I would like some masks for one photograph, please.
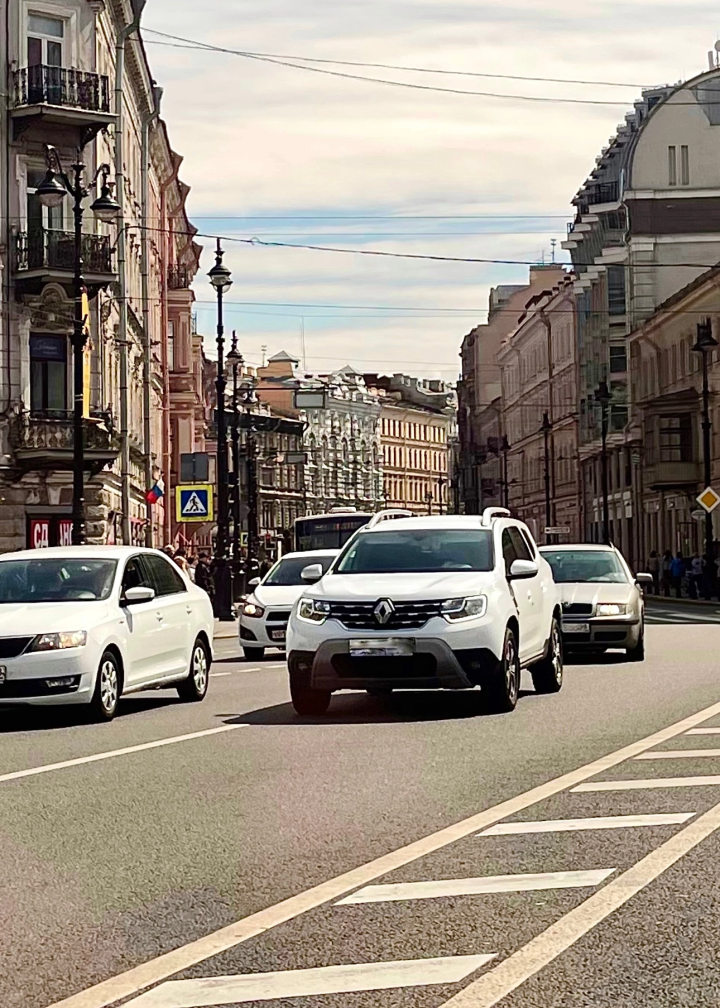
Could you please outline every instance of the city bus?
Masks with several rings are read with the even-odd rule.
[[[344,508],[338,507],[329,513],[302,517],[295,519],[293,533],[293,550],[300,552],[322,549],[340,549],[357,530],[367,524],[376,517],[376,513],[359,511],[352,508]],[[408,517],[413,515],[407,510],[389,509],[378,513],[385,517]]]

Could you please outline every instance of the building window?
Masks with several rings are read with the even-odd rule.
[[[27,166],[26,195],[27,221],[27,230],[30,237],[30,243],[43,240],[40,233],[43,228],[54,230],[63,230],[63,204],[57,207],[44,207],[36,195],[36,190],[45,177],[47,168]]]
[[[677,186],[677,150],[675,146],[668,146],[668,182],[670,186]]]
[[[681,185],[686,186],[690,184],[689,152],[688,146],[684,145],[680,149],[681,153],[680,170],[680,179]]]
[[[37,14],[28,14],[27,61],[29,67],[40,65],[52,67],[61,67],[63,54],[64,22],[59,19]]]
[[[174,321],[170,320],[168,322],[167,358],[168,368],[172,372],[175,368],[175,332]]]
[[[625,270],[624,266],[616,265],[607,266],[607,286],[608,308],[609,315],[613,316],[624,315],[626,311],[626,297]]]
[[[659,461],[664,462],[687,461],[693,459],[691,414],[682,415],[667,415],[659,417]]]
[[[609,360],[610,374],[622,373],[627,371],[627,351],[625,346],[617,346],[611,345],[609,349],[610,358]]]
[[[30,377],[31,409],[33,413],[51,414],[56,413],[64,414],[67,408],[67,340],[65,336],[37,335],[30,334]]]

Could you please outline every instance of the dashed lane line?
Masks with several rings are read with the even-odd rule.
[[[490,836],[600,830],[681,824],[694,816],[695,812],[644,814],[555,820],[509,822],[499,823],[481,832],[477,836]]]
[[[491,1008],[545,967],[616,910],[638,893],[720,827],[720,803],[705,813],[580,904],[502,962],[445,1002],[440,1008]]]
[[[720,757],[720,749],[705,748],[707,749],[672,750],[656,751],[640,754],[634,758],[637,760],[657,760],[687,758]]]
[[[243,724],[232,724],[140,744],[36,767],[12,772],[0,775],[0,783],[34,776],[54,771],[105,760],[121,756],[154,749],[232,731],[247,726]]]
[[[691,729],[684,734],[691,735],[720,735],[720,727],[708,727],[704,728],[699,728]]]
[[[463,956],[330,966],[290,971],[214,977],[169,982],[126,1003],[124,1008],[195,1008],[290,998],[425,986],[460,982],[496,957],[494,953]]]
[[[337,899],[383,876],[572,787],[629,759],[641,752],[667,741],[720,714],[720,703],[716,703],[644,738],[454,824],[333,878],[314,887],[257,912],[192,942],[174,949],[54,1003],[48,1008],[105,1008],[163,981],[180,972],[322,905]]]
[[[573,792],[590,792],[615,791],[671,788],[682,787],[712,786],[720,785],[720,775],[711,775],[707,776],[691,776],[672,778],[638,779],[584,783],[570,789]]]
[[[390,902],[506,892],[537,891],[555,889],[579,888],[600,885],[616,868],[594,870],[583,870],[528,874],[521,874],[426,881],[368,886],[339,901],[336,905],[343,905]]]

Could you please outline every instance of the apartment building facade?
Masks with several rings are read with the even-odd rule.
[[[184,208],[188,190],[178,179],[180,159],[172,150],[160,111],[161,91],[155,86],[137,29],[143,0],[44,0],[40,3],[11,0],[0,60],[10,90],[0,100],[0,187],[3,202],[2,269],[3,311],[0,338],[0,398],[5,423],[0,425],[0,550],[69,542],[72,504],[72,363],[73,271],[72,198],[68,195],[58,207],[44,207],[36,192],[48,169],[48,147],[54,148],[53,167],[70,173],[79,156],[89,197],[84,201],[82,256],[87,296],[85,370],[86,533],[89,542],[162,542],[167,524],[162,502],[151,510],[145,499],[148,484],[167,470],[169,401],[167,329],[172,315],[179,326],[190,323],[189,294],[181,305],[170,305],[167,277],[180,268],[190,283],[200,258]],[[118,221],[98,222],[89,209],[105,178],[93,179],[103,164],[122,213]]]

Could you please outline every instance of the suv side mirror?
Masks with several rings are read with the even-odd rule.
[[[137,586],[126,589],[120,600],[122,605],[130,605],[143,603],[152,601],[155,597],[155,591],[152,587],[144,586]]]
[[[527,579],[535,577],[539,572],[538,564],[531,560],[517,559],[512,563],[508,577],[511,580]]]
[[[322,565],[318,563],[310,564],[303,568],[300,575],[302,580],[307,583],[314,583],[318,581],[323,577],[324,573]]]
[[[247,582],[249,588],[250,587],[254,587],[258,586],[261,582],[261,580],[259,577],[255,577]]]
[[[639,573],[635,575],[635,580],[637,584],[642,586],[649,585],[653,585],[654,581],[652,575],[648,573]]]

